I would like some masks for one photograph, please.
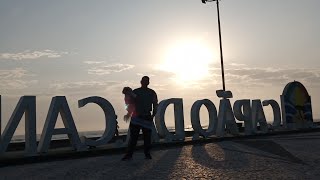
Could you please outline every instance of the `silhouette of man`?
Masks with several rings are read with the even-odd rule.
[[[149,83],[149,76],[143,76],[140,82],[141,83],[141,87],[134,90],[133,89],[133,93],[136,94],[135,103],[135,108],[137,115],[136,117],[132,117],[129,125],[130,131],[130,137],[128,145],[127,153],[125,155],[122,159],[124,161],[132,159],[133,152],[137,142],[140,130],[142,128],[144,143],[144,149],[145,159],[153,159],[150,153],[151,145],[151,137],[153,122],[153,118],[157,111],[158,101],[156,92],[148,87]]]

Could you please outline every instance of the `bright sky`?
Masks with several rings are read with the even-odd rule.
[[[160,100],[176,97],[184,99],[185,122],[186,126],[190,125],[190,107],[194,101],[207,98],[213,101],[218,109],[218,99],[214,91],[222,88],[220,71],[217,15],[215,2],[204,4],[199,0],[164,0],[152,1],[148,0],[120,1],[109,0],[103,1],[76,0],[72,1],[24,0],[0,0],[0,63],[0,90],[2,97],[2,123],[4,127],[20,97],[24,95],[37,95],[37,134],[41,132],[52,96],[63,95],[67,98],[79,131],[103,130],[104,123],[102,111],[95,105],[88,105],[79,109],[77,105],[77,100],[90,96],[102,96],[113,104],[118,115],[121,129],[129,125],[124,123],[121,118],[125,113],[121,91],[124,86],[139,87],[139,81],[143,75],[149,75],[151,79],[150,87],[157,91]],[[227,89],[232,91],[234,96],[233,100],[244,99],[275,99],[280,103],[280,94],[287,83],[296,80],[304,84],[312,97],[314,119],[320,118],[320,41],[319,0],[270,0],[266,1],[248,0],[221,0],[220,6],[226,85]],[[202,115],[202,123],[206,124],[207,115]],[[23,126],[19,125],[19,130],[23,132]],[[169,119],[167,124],[174,124]],[[268,116],[270,122],[272,117]]]

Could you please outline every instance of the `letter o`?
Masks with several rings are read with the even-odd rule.
[[[195,132],[205,137],[207,137],[216,133],[217,121],[217,111],[215,106],[211,101],[207,99],[202,99],[204,100],[198,100],[192,105],[191,112],[191,120],[192,126]],[[204,130],[201,125],[200,120],[200,116],[199,112],[202,105],[205,105],[206,109],[207,108],[209,116],[209,126],[207,130]]]

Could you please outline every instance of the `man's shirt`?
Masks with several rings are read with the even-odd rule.
[[[133,93],[137,95],[136,100],[136,111],[138,115],[150,115],[152,110],[152,107],[153,103],[157,103],[158,102],[157,97],[157,95],[155,91],[149,88],[141,88],[141,87],[134,90],[133,89]]]

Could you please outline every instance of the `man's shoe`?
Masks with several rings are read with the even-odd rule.
[[[128,155],[126,155],[120,160],[125,161],[130,161],[132,158],[132,156]]]
[[[152,156],[150,154],[146,154],[145,157],[145,159],[152,159]]]

